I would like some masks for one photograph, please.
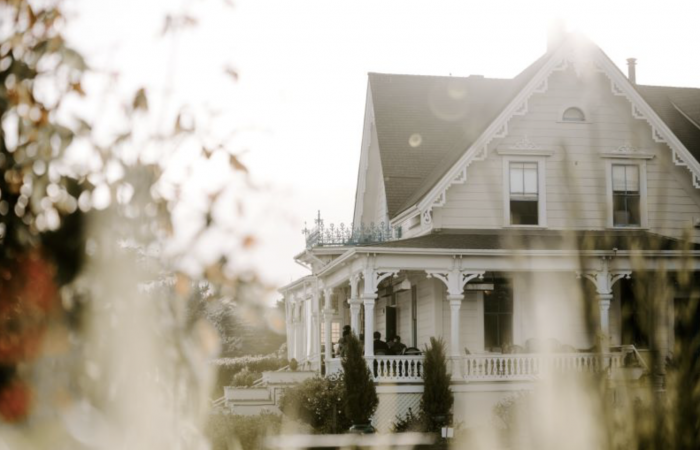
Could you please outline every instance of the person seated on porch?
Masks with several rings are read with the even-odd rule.
[[[381,334],[379,331],[375,331],[373,337],[374,335],[374,355],[385,355],[389,353],[389,348],[386,342],[381,340]]]
[[[391,354],[396,355],[402,355],[406,348],[406,344],[405,346],[401,341],[401,340],[400,336],[396,335],[388,344]]]

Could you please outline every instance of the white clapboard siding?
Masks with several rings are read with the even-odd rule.
[[[554,73],[549,81],[549,90],[543,94],[535,94],[530,98],[528,114],[514,117],[509,123],[507,137],[491,141],[487,158],[482,161],[476,161],[469,167],[466,183],[453,185],[447,192],[446,204],[433,210],[435,228],[503,228],[504,189],[503,182],[503,157],[498,151],[509,151],[526,136],[541,149],[554,152],[551,156],[545,157],[545,179],[547,226],[554,229],[578,228],[606,229],[610,213],[607,194],[610,185],[606,177],[606,167],[610,160],[600,155],[613,152],[625,142],[654,158],[646,161],[648,223],[651,231],[679,237],[700,216],[700,192],[692,186],[691,176],[687,169],[674,166],[670,158],[671,152],[667,145],[653,142],[649,124],[632,116],[629,102],[624,98],[612,95],[609,83],[601,73],[597,81],[584,85],[576,76],[573,70]],[[560,122],[560,115],[567,106],[581,106],[587,114],[587,123],[576,124]],[[624,163],[625,159],[614,162]]]

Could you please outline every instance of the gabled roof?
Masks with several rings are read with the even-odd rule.
[[[369,79],[387,199],[388,214],[390,218],[421,199],[441,177],[483,132],[514,96],[531,78],[547,58],[545,54],[513,79],[497,79],[474,76],[468,77],[454,77],[399,75],[369,73]]]
[[[394,75],[370,73],[369,80],[386,193],[388,214],[390,219],[419,202],[438,183],[541,69],[552,55],[551,51],[541,57],[513,79],[494,79],[479,77],[451,77]],[[636,90],[696,160],[700,160],[700,89],[635,85]]]
[[[696,160],[700,160],[700,89],[693,88],[636,85],[637,90],[645,100],[654,110],[689,151]]]

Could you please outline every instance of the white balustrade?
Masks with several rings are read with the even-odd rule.
[[[376,381],[409,382],[421,382],[423,379],[423,356],[391,356],[375,355],[372,362],[369,363],[370,368],[373,372]]]
[[[594,373],[601,372],[603,368],[619,368],[622,364],[622,354],[609,354],[603,355],[591,353],[563,353],[561,354],[517,354],[495,355],[470,355],[463,357],[460,366],[460,370],[465,380],[530,380],[539,378],[544,375],[568,372],[579,372]]]
[[[588,373],[598,373],[610,368],[614,369],[622,367],[623,353],[614,353],[602,355],[593,353],[555,353],[551,354],[488,354],[463,356],[456,360],[455,369],[460,370],[461,378],[467,381],[523,381],[539,379],[544,376],[575,372]],[[423,381],[423,356],[379,356],[368,358],[368,366],[377,382],[411,383]],[[335,357],[327,362],[326,374],[331,374],[342,371],[341,360]]]

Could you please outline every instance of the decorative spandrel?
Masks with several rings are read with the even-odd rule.
[[[391,226],[384,223],[377,224],[373,223],[367,224],[361,224],[357,227],[347,226],[343,223],[338,225],[332,224],[326,225],[319,212],[317,218],[314,220],[315,226],[309,229],[306,225],[302,232],[305,236],[307,248],[327,246],[348,246],[365,245],[384,242],[395,239],[394,232]]]

